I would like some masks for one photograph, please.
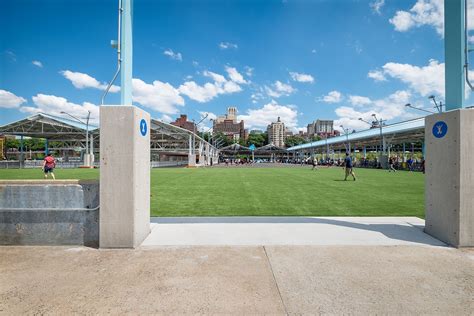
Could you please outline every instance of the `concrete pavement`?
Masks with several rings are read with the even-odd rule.
[[[0,247],[0,314],[72,314],[252,314],[293,315],[302,314],[389,314],[472,315],[474,304],[474,251],[432,246],[243,246],[224,247],[220,246],[170,247],[157,246],[128,250],[100,250],[82,247]]]
[[[152,218],[152,233],[138,249],[109,250],[78,247],[0,247],[0,314],[186,314],[265,314],[278,315],[325,314],[387,314],[472,315],[474,308],[474,249],[453,249],[423,232],[424,221],[418,218],[280,217],[251,217],[201,218]]]
[[[424,233],[424,220],[414,217],[195,217],[163,218],[153,217],[152,222],[152,232],[141,246],[195,245],[234,246],[285,245],[417,245],[445,246],[444,243]]]

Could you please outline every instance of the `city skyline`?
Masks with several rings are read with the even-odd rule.
[[[307,124],[319,118],[334,120],[334,128],[367,129],[368,125],[357,118],[369,120],[373,112],[392,123],[425,115],[421,112],[404,107],[407,103],[433,111],[428,95],[435,95],[439,101],[444,99],[443,1],[437,0],[419,0],[393,1],[376,0],[372,1],[329,1],[213,2],[134,1],[134,103],[151,113],[153,117],[169,122],[186,113],[190,119],[200,120],[207,112],[214,119],[232,105],[239,108],[238,120],[244,120],[246,128],[263,130],[278,117],[294,132],[306,129]],[[58,115],[64,110],[83,117],[89,109],[97,121],[99,100],[116,67],[115,52],[108,43],[116,37],[117,5],[115,1],[91,2],[72,1],[67,3],[47,1],[42,6],[26,1],[2,1],[0,24],[5,31],[0,36],[0,125],[39,112]],[[108,104],[118,103],[119,81],[106,99]],[[474,104],[471,92],[467,105]],[[469,1],[470,13],[474,5]]]

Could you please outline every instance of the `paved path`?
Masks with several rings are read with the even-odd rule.
[[[400,315],[414,314],[437,315],[472,315],[474,303],[474,251],[428,246],[247,246],[217,247],[213,246],[167,247],[143,247],[136,250],[100,250],[82,247],[0,247],[0,314],[10,315],[29,314],[135,314],[235,314],[299,315],[303,314]]]
[[[229,218],[153,218],[152,232],[139,249],[105,250],[80,247],[0,247],[0,315],[35,314],[169,314],[300,315],[305,314],[472,315],[474,308],[474,249],[454,249],[423,233],[423,221],[416,218],[233,217]]]
[[[152,232],[141,246],[211,245],[215,246],[242,245],[252,246],[267,245],[415,245],[445,246],[445,244],[423,232],[424,220],[414,217],[197,217],[163,218],[154,217],[152,221]]]

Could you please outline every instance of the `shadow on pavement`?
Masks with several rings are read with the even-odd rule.
[[[396,223],[389,223],[397,217],[391,217],[387,218],[381,217],[376,221],[383,222],[385,219],[386,223],[367,223],[375,218],[367,218],[366,223],[363,223],[364,217],[357,218],[357,221],[351,220],[343,220],[330,218],[314,217],[172,217],[152,217],[150,222],[161,224],[315,224],[330,225],[355,229],[371,231],[380,233],[386,236],[387,238],[417,243],[433,246],[447,246],[446,244],[423,232],[424,225],[412,224],[402,218]]]

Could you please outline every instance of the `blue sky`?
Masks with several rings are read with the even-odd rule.
[[[279,116],[293,130],[301,129],[316,119],[335,119],[337,125],[358,129],[366,127],[359,117],[369,120],[372,112],[392,122],[418,117],[424,113],[405,109],[406,102],[432,110],[428,96],[432,94],[439,100],[444,100],[443,0],[401,0],[237,1],[166,1],[134,0],[134,104],[150,112],[153,117],[169,121],[184,113],[197,120],[207,111],[211,116],[224,114],[227,106],[236,106],[249,129],[262,129]],[[0,5],[0,108],[0,125],[39,112],[58,114],[63,110],[82,117],[89,109],[97,119],[100,100],[106,82],[110,80],[116,68],[116,52],[108,43],[117,36],[117,1],[1,0]],[[107,99],[106,104],[119,103],[118,85]],[[467,103],[474,103],[472,94]]]

